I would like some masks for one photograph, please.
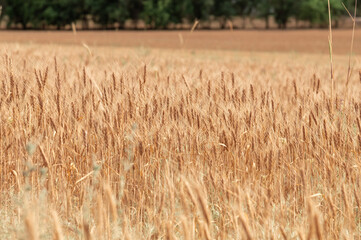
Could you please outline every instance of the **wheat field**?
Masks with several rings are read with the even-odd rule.
[[[232,51],[133,48],[27,43],[16,44],[2,43],[0,73],[1,80],[0,93],[0,239],[248,239],[357,239],[361,237],[360,187],[361,117],[359,62],[356,56],[351,80],[346,84],[347,56],[334,56],[335,76],[334,97],[331,93],[329,59],[327,55],[295,53],[256,53]]]

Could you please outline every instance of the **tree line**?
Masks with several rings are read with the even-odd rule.
[[[142,20],[146,23],[148,28],[159,29],[165,29],[172,23],[177,24],[185,21],[192,22],[196,20],[207,20],[212,16],[219,21],[222,28],[226,27],[226,23],[233,18],[237,16],[247,19],[247,17],[264,19],[266,29],[270,27],[270,17],[273,17],[279,28],[286,28],[291,17],[297,21],[306,21],[310,23],[310,26],[326,26],[328,21],[328,13],[327,0],[207,0],[96,0],[0,0],[0,3],[3,8],[2,17],[6,16],[8,27],[10,27],[14,24],[20,24],[23,29],[31,28],[38,29],[44,29],[50,26],[54,26],[60,29],[74,22],[81,20],[84,28],[86,28],[89,17],[96,23],[103,28],[113,28],[116,23],[118,28],[123,28],[126,20],[130,19],[135,22]],[[332,16],[337,25],[338,19],[347,13],[342,4],[341,0],[330,0]],[[343,2],[351,13],[354,8],[354,0],[344,0]]]

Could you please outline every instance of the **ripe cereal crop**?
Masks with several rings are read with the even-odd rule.
[[[179,48],[165,49],[100,45],[24,43],[1,43],[0,88],[0,239],[350,239],[360,238],[361,106],[360,97],[359,58],[355,57],[352,76],[348,75],[348,55],[333,55],[334,89],[331,98],[329,60],[328,54],[293,52],[253,52]]]

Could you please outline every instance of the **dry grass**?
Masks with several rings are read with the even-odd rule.
[[[0,84],[0,202],[0,238],[55,239],[311,239],[352,239],[360,237],[360,202],[361,104],[359,99],[360,81],[353,76],[346,90],[347,56],[334,56],[335,98],[330,98],[328,55],[273,54],[226,52],[102,48],[90,47],[92,55],[82,46],[34,45],[7,44],[1,48]],[[355,68],[360,68],[357,58]]]

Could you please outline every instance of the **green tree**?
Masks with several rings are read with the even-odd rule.
[[[298,2],[296,6],[297,10],[295,16],[298,19],[310,22],[311,26],[319,25],[323,26],[327,26],[329,21],[328,14],[328,1],[312,0],[303,0]],[[331,12],[332,18],[335,23],[336,27],[338,27],[339,18],[343,15],[347,14],[347,12],[342,5],[342,2],[337,0],[330,0]],[[353,12],[354,7],[352,6],[354,2],[345,0],[347,1],[342,1],[348,9]]]
[[[5,0],[0,0],[1,12],[0,19],[2,19],[2,18],[5,14],[4,13],[4,9],[6,9],[7,5],[7,1]]]
[[[171,6],[169,10],[170,18],[170,22],[175,23],[181,23],[184,17],[185,19],[189,13],[189,12],[186,11],[189,9],[189,4],[187,0],[182,1],[176,0],[170,0],[170,6]]]
[[[9,18],[8,26],[13,23],[17,24],[21,24],[23,29],[27,29],[30,23],[33,28],[39,28],[39,26],[50,25],[54,25],[59,29],[65,25],[77,20],[79,13],[77,12],[79,1],[77,0],[7,0],[3,0],[4,6],[5,4],[4,12]]]
[[[125,21],[128,17],[127,4],[126,0],[87,0],[88,2],[88,6],[90,10],[90,12],[95,22],[101,24],[102,27],[105,28],[112,24],[117,23],[119,23],[121,27],[122,26],[123,26]]]
[[[249,16],[263,18],[265,21],[265,27],[269,29],[269,17],[273,15],[280,28],[286,28],[290,18],[293,17],[297,20],[309,21],[312,26],[326,26],[328,22],[328,15],[327,0],[215,0],[185,0],[181,1],[175,0],[0,0],[0,3],[3,7],[3,15],[7,15],[9,20],[8,25],[15,24],[20,24],[24,30],[30,26],[34,28],[44,27],[51,25],[61,28],[66,25],[79,19],[83,21],[83,27],[86,28],[88,17],[91,16],[94,20],[105,28],[118,22],[121,28],[128,17],[136,22],[141,18],[145,20],[147,24],[154,28],[163,28],[167,27],[169,23],[180,23],[183,19],[187,19],[192,22],[196,19],[203,20],[207,20],[211,14],[220,20],[223,29],[227,21],[237,14],[244,19]],[[348,15],[342,4],[343,1],[352,14],[353,13],[355,0],[330,0],[331,4],[331,12],[333,21],[337,27],[341,16]]]
[[[203,20],[204,20],[208,19],[211,13],[212,8],[214,3],[213,0],[186,0],[186,11],[185,15],[189,20],[194,21],[194,19]]]
[[[147,24],[148,24],[153,28],[164,28],[170,23],[170,19],[171,15],[170,16],[171,4],[172,2],[169,0],[145,0],[144,5],[143,18]]]
[[[46,0],[48,1],[39,2],[38,6],[34,8],[42,11],[36,16],[40,16],[40,19],[36,17],[33,21],[35,26],[44,21],[46,24],[56,26],[59,30],[66,25],[76,21],[78,19],[77,4],[77,0]]]
[[[338,27],[339,25],[339,20],[341,16],[346,15],[347,15],[347,12],[343,6],[342,3],[351,11],[353,9],[354,9],[350,3],[354,1],[344,0],[343,1],[337,0],[330,0],[331,10],[332,19],[335,21],[335,27]],[[326,6],[325,8],[327,9],[327,4],[325,4]]]
[[[77,15],[77,20],[81,20],[82,22],[82,27],[83,29],[87,29],[89,28],[88,21],[88,17],[91,13],[91,6],[89,6],[88,1],[89,0],[77,0],[76,3],[75,11]]]
[[[243,20],[243,24],[242,28],[245,29],[246,25],[245,26],[246,21],[246,17],[249,17],[253,11],[254,11],[257,6],[257,0],[234,0],[233,3],[236,14],[237,15],[241,16]]]
[[[4,10],[4,14],[6,14],[9,18],[8,26],[10,26],[12,23],[17,24],[21,24],[21,25],[23,29],[27,29],[28,26],[27,26],[30,21],[34,18],[33,11],[34,0],[11,0],[5,2],[6,7]]]
[[[143,1],[144,0],[126,0],[126,1],[127,10],[129,18],[133,20],[136,23],[140,18],[142,14],[144,8]]]
[[[325,2],[324,2],[317,0],[301,0],[297,7],[298,11],[296,15],[295,16],[297,19],[306,21],[310,22],[311,26],[313,26],[316,24],[322,24],[328,21],[328,15],[327,6],[325,6]],[[326,3],[327,5],[327,0]]]
[[[270,16],[271,16],[273,11],[272,7],[272,3],[271,0],[258,0],[255,8],[257,17],[264,19],[265,23],[265,28],[268,29],[270,28]]]
[[[274,9],[274,16],[279,28],[282,29],[284,29],[288,26],[287,25],[289,19],[294,13],[295,7],[294,9],[295,3],[298,1],[290,0],[271,0],[273,11]]]
[[[226,23],[228,19],[229,21],[236,13],[234,6],[234,0],[214,0],[213,11],[212,9],[212,14],[220,19],[221,24],[221,28],[223,29],[226,27]]]

